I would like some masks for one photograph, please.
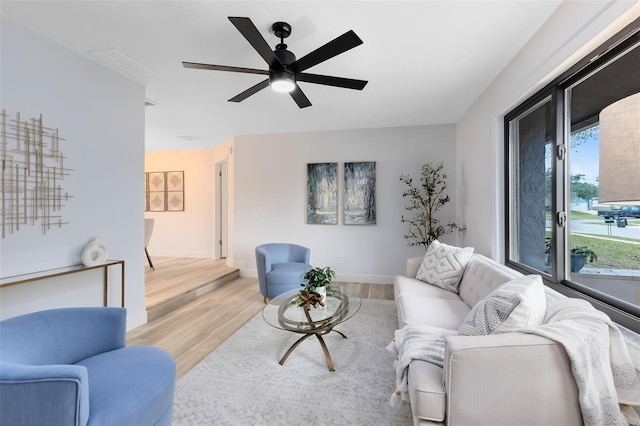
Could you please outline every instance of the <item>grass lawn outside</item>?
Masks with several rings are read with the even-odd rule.
[[[606,234],[606,225],[602,217],[599,217],[593,214],[579,211],[571,211],[571,219],[576,220],[585,220],[585,223],[602,225],[603,233],[583,233],[571,235],[571,247],[586,247],[596,253],[598,259],[592,263],[587,263],[585,267],[596,269],[608,269],[631,270],[640,271],[640,239],[617,236],[610,236]],[[627,219],[627,226],[631,227],[640,226],[640,219]],[[552,236],[548,230],[547,237]],[[549,212],[547,212],[547,217],[549,220]]]
[[[572,248],[586,246],[597,254],[598,259],[592,263],[587,263],[585,266],[589,268],[604,269],[640,270],[640,240],[631,238],[615,237],[610,239],[606,236],[593,234],[589,235],[578,235],[572,234],[571,241]],[[631,244],[623,241],[624,240],[638,244]]]

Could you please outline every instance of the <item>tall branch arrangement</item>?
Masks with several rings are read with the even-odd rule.
[[[409,224],[409,230],[404,236],[410,246],[422,246],[426,249],[432,241],[455,230],[464,231],[464,228],[452,222],[443,225],[436,216],[437,212],[451,200],[446,193],[446,176],[443,172],[443,162],[434,167],[431,163],[424,163],[421,168],[420,186],[414,186],[412,178],[408,175],[401,175],[400,179],[406,186],[402,196],[409,200],[405,210],[414,214],[411,218],[407,218],[403,215],[401,221]]]

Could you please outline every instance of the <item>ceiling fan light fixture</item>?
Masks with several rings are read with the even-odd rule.
[[[277,22],[272,25],[273,34],[281,40],[273,51],[251,19],[246,17],[227,17],[230,21],[268,65],[269,70],[188,62],[181,62],[185,68],[190,68],[264,75],[270,76],[228,100],[230,102],[241,102],[249,97],[270,86],[276,92],[288,92],[299,108],[305,108],[312,105],[297,82],[298,80],[310,83],[343,88],[361,90],[365,87],[368,81],[305,73],[304,71],[358,46],[363,43],[352,29],[328,42],[299,59],[290,51],[284,41],[291,33],[291,25],[284,22]]]
[[[272,89],[276,92],[283,93],[289,93],[293,91],[296,87],[296,83],[295,74],[289,71],[283,70],[281,71],[273,71],[270,75],[270,85]]]

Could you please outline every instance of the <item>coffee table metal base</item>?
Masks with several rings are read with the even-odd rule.
[[[344,338],[347,338],[347,336],[338,330],[328,329],[328,330],[313,332],[305,333],[305,335],[300,338],[288,349],[279,362],[280,365],[284,365],[285,361],[294,350],[305,340],[310,337],[314,335],[316,336],[323,350],[328,367],[329,371],[333,372],[335,369],[333,361],[327,346],[322,336],[331,332],[334,331],[339,334]]]

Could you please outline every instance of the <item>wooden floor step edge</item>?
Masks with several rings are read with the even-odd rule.
[[[231,282],[239,278],[239,270],[234,270],[234,271],[219,278],[209,283],[204,284],[187,292],[160,303],[147,309],[147,321],[151,321],[168,314],[196,300],[204,295],[222,287]]]

